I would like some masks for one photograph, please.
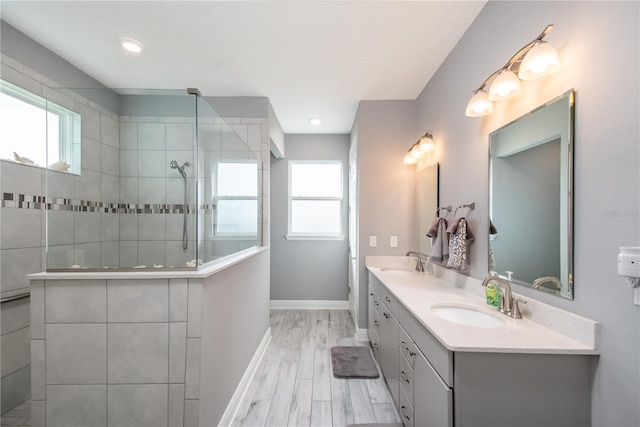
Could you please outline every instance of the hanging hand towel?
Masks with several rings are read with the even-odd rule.
[[[447,259],[449,255],[449,249],[446,228],[447,230],[447,221],[443,218],[437,218],[434,223],[437,221],[435,232],[433,224],[432,227],[427,234],[428,237],[432,237],[432,249],[431,258],[437,261],[443,261]]]
[[[457,219],[455,230],[454,234],[450,234],[449,241],[449,258],[447,266],[458,270],[465,270],[468,268],[467,255],[468,244],[474,239],[473,236],[468,229],[466,219],[462,217]],[[447,231],[451,230],[452,226],[450,225]]]

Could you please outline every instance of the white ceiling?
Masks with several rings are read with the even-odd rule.
[[[400,99],[415,99],[475,18],[486,1],[157,1],[2,1],[0,7],[1,18],[110,88],[137,88],[170,89],[197,87],[205,96],[264,96],[269,98],[285,133],[350,133],[359,100]],[[137,58],[121,50],[117,40],[122,37],[132,37],[144,43],[148,49]],[[310,126],[308,119],[316,116],[324,120],[320,126]]]

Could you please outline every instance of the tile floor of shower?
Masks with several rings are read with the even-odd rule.
[[[2,415],[0,419],[0,425],[3,427],[10,427],[31,426],[31,405],[30,400],[19,405],[15,408]]]

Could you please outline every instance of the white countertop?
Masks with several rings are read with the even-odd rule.
[[[414,258],[400,257],[367,257],[366,265],[369,271],[382,282],[417,319],[450,351],[479,352],[596,355],[600,353],[600,324],[594,321],[537,301],[527,297],[527,306],[520,305],[524,319],[513,319],[499,312],[485,302],[484,290],[477,279],[464,277],[452,271],[437,267],[434,275],[412,271],[415,264]],[[504,322],[504,326],[491,328],[464,325],[444,319],[431,312],[431,305],[449,303],[464,306],[468,306],[498,318]],[[412,273],[405,273],[397,270],[406,270]]]

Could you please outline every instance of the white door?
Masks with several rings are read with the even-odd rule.
[[[349,154],[349,196],[348,196],[349,226],[349,308],[357,329],[358,310],[359,311],[358,303],[359,299],[358,286],[358,251],[357,244],[358,240],[357,219],[357,135],[352,138]]]

